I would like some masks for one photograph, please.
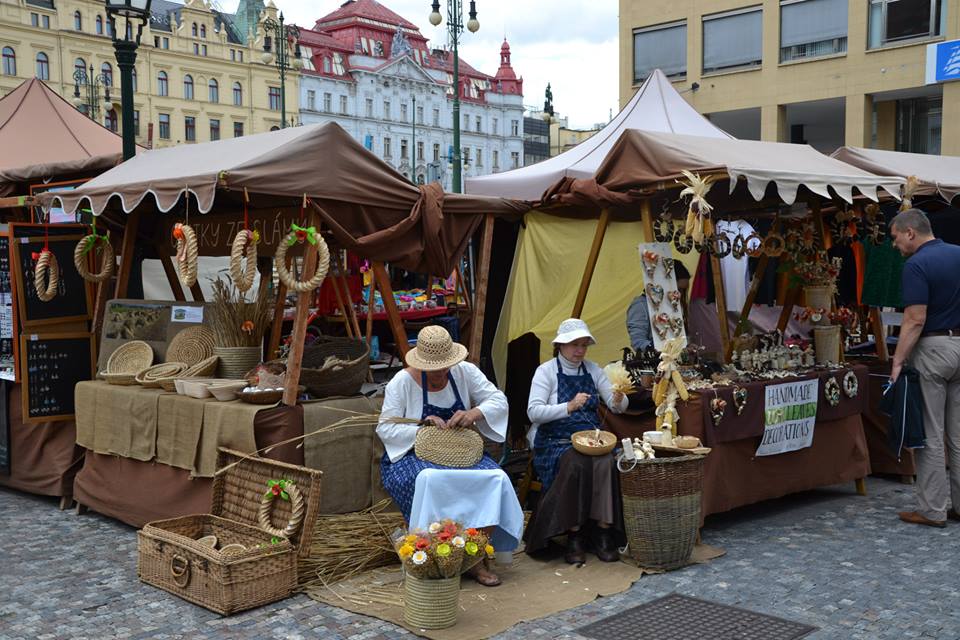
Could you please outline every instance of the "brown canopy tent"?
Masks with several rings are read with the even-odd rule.
[[[861,148],[845,146],[835,151],[832,157],[869,172],[879,175],[894,174],[908,176],[915,176],[920,180],[915,195],[938,195],[950,204],[960,192],[960,156],[944,156]]]

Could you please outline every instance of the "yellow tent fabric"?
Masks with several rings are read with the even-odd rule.
[[[552,340],[560,323],[571,315],[596,228],[597,220],[568,219],[534,211],[525,215],[525,227],[519,235],[511,275],[493,344],[494,368],[499,386],[506,384],[507,344],[528,332],[534,332],[541,341],[541,362],[552,355]],[[643,281],[638,246],[644,240],[641,222],[613,222],[608,226],[582,314],[598,343],[590,349],[589,358],[602,365],[621,357],[622,348],[630,344],[626,328],[626,313],[630,303],[642,291]],[[692,253],[679,257],[693,274],[698,255]]]

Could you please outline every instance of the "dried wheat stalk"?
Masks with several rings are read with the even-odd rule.
[[[208,307],[208,317],[218,345],[225,347],[246,347],[261,346],[263,338],[270,321],[272,308],[271,297],[265,286],[259,287],[256,299],[252,302],[248,302],[245,295],[230,283],[218,278],[212,281],[213,295],[213,304]]]

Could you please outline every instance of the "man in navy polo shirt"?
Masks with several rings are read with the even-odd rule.
[[[947,244],[934,237],[928,217],[917,208],[899,213],[891,222],[890,227],[894,246],[907,257],[902,276],[902,292],[904,315],[898,344],[895,352],[891,377],[895,381],[906,361],[919,371],[924,405],[923,417],[926,443],[924,448],[914,450],[917,469],[916,495],[919,503],[916,511],[898,513],[900,519],[906,522],[944,528],[947,518],[960,521],[960,246]],[[950,455],[949,482],[945,468],[945,443]],[[952,497],[952,510],[948,505]]]

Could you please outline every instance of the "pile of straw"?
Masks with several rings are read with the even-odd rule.
[[[215,335],[216,345],[224,347],[246,347],[261,346],[264,335],[271,319],[272,305],[266,286],[261,286],[258,291],[256,301],[248,302],[244,294],[231,284],[217,277],[212,283],[213,295],[213,304],[206,307],[211,329]]]

